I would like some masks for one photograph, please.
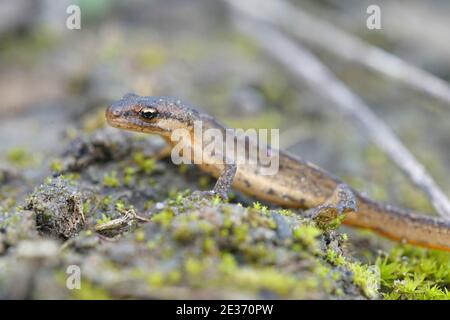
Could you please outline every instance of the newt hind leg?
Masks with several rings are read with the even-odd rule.
[[[345,184],[339,184],[336,188],[331,196],[321,205],[317,207],[309,209],[305,212],[306,216],[310,217],[316,221],[319,225],[326,228],[332,226],[334,221],[343,219],[346,213],[351,212],[356,212],[357,210],[356,199],[354,194],[350,188]]]

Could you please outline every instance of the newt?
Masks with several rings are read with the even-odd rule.
[[[343,217],[343,224],[369,229],[390,239],[424,247],[450,251],[450,221],[439,218],[416,213],[372,200],[359,193],[331,174],[311,163],[279,150],[279,165],[277,173],[272,175],[261,175],[260,163],[242,164],[231,161],[213,162],[196,163],[204,171],[217,178],[216,184],[209,194],[218,195],[225,199],[230,188],[234,188],[248,195],[264,201],[285,207],[309,209],[305,211],[313,216],[334,217]],[[106,111],[106,118],[109,125],[122,129],[159,135],[165,139],[168,144],[164,153],[170,152],[179,142],[172,139],[172,135],[178,128],[193,132],[195,122],[200,122],[203,129],[214,129],[227,134],[226,128],[213,117],[194,108],[177,99],[168,97],[145,97],[130,93],[110,105]],[[195,143],[190,139],[190,146],[195,152],[206,147],[205,143]],[[260,147],[251,141],[240,142],[246,144],[246,150]],[[235,135],[234,140],[239,142]]]

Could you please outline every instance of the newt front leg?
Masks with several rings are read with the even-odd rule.
[[[306,215],[314,219],[319,225],[324,227],[328,225],[333,221],[342,217],[349,212],[357,212],[356,198],[354,194],[349,187],[345,184],[339,184],[336,188],[332,195],[321,205],[310,209],[306,211]]]
[[[224,170],[223,170],[221,174],[217,180],[213,190],[213,192],[225,200],[228,198],[228,192],[230,191],[237,169],[237,168],[236,164],[225,164]]]
[[[233,163],[227,163],[226,161],[216,181],[215,185],[213,189],[209,191],[199,191],[195,192],[194,196],[219,196],[221,199],[226,201],[228,198],[228,193],[231,189],[236,173],[237,169],[237,165]],[[208,165],[205,166],[208,167]]]

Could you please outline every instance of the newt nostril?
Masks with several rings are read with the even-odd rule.
[[[116,109],[115,108],[112,112],[113,116],[115,117],[119,117],[121,114],[120,110]]]
[[[106,117],[111,119],[113,118],[117,118],[121,116],[121,112],[118,108],[113,106],[109,106],[106,111]]]

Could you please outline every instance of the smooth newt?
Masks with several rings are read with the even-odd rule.
[[[218,179],[212,192],[224,197],[232,186],[246,194],[271,203],[294,208],[308,208],[317,214],[322,211],[337,215],[345,213],[344,224],[370,229],[393,240],[401,241],[425,247],[450,251],[450,222],[437,218],[413,213],[409,210],[397,208],[371,200],[352,189],[335,177],[315,165],[280,151],[278,172],[274,175],[259,175],[259,164],[235,164],[226,160],[221,164],[199,163],[200,168]],[[201,121],[203,129],[213,128],[225,133],[225,127],[212,117],[193,108],[176,99],[165,97],[143,97],[133,94],[127,94],[120,100],[109,106],[106,112],[106,119],[111,126],[128,130],[160,135],[168,142],[168,151],[177,143],[170,138],[175,129],[193,130],[195,121]],[[192,143],[191,148],[204,148],[205,145]],[[245,148],[259,148],[251,144]]]

